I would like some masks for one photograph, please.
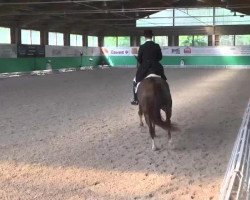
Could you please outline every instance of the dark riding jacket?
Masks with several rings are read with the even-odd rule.
[[[152,41],[147,41],[142,45],[140,47],[138,53],[138,58],[139,66],[136,75],[136,82],[140,82],[141,81],[148,75],[152,73],[153,73],[160,76],[165,80],[166,80],[166,76],[164,75],[164,71],[163,67],[160,62],[160,61],[162,58],[162,54],[160,46]]]

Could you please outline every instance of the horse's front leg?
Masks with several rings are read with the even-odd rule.
[[[142,116],[143,114],[141,106],[139,104],[139,109],[138,113],[140,120],[140,126],[143,126]]]

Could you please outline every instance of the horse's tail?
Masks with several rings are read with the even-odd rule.
[[[160,110],[161,110],[159,105],[158,104],[156,100],[153,104],[152,108],[151,106],[150,116],[151,120],[157,125],[164,129],[165,130],[169,130],[167,129],[171,128],[171,124],[170,124],[166,121],[163,120],[161,115]]]
[[[160,113],[160,110],[156,111],[157,113],[157,118],[154,118],[154,120],[155,124],[166,130],[168,130],[171,126],[171,124],[169,124],[165,121],[163,121]]]
[[[176,131],[180,131],[180,127],[175,123],[170,122],[172,121],[168,122],[163,120],[160,112],[161,109],[158,107],[155,108],[157,109],[153,109],[151,113],[151,119],[154,123],[160,127],[165,130],[169,130],[170,128],[170,130],[175,132]]]

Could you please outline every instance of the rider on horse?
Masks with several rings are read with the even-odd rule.
[[[138,101],[136,92],[135,91],[136,84],[143,80],[146,76],[150,74],[154,74],[158,75],[162,77],[162,79],[167,80],[166,76],[165,76],[163,67],[159,61],[162,59],[162,54],[161,49],[159,45],[152,41],[153,34],[152,30],[146,30],[145,29],[144,34],[146,41],[143,45],[140,46],[138,53],[138,60],[139,66],[137,70],[136,76],[133,82],[133,88],[134,98],[131,102],[132,105],[138,105]]]

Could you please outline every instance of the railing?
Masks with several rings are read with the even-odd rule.
[[[224,179],[221,186],[220,195],[220,200],[250,200],[250,98],[249,102],[245,112],[241,126],[236,140],[234,146],[233,150],[228,166]]]

